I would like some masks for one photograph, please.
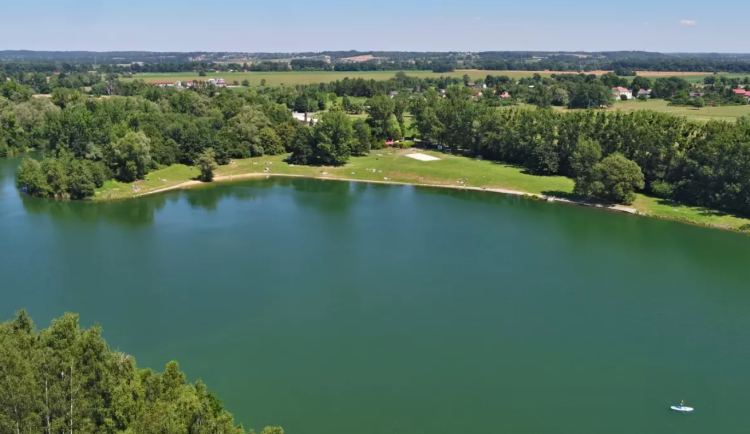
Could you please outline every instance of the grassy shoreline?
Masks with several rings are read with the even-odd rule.
[[[224,182],[264,176],[289,176],[348,181],[466,189],[527,196],[544,199],[552,197],[559,201],[588,205],[577,200],[572,195],[574,182],[570,179],[560,176],[547,177],[530,175],[522,168],[491,161],[482,161],[430,151],[419,151],[440,158],[440,161],[419,161],[406,156],[413,151],[379,150],[368,156],[351,158],[349,163],[341,167],[294,166],[284,162],[286,155],[269,156],[237,160],[228,165],[220,166],[215,172],[215,182]],[[743,232],[750,226],[750,219],[713,210],[670,203],[660,199],[639,194],[635,202],[629,207],[613,207],[609,209],[646,216],[676,220],[693,224]],[[146,179],[132,184],[109,181],[98,191],[91,201],[106,201],[133,198],[206,184],[195,180],[197,169],[182,165],[174,165],[167,168],[150,173]],[[138,186],[138,191],[134,190],[133,185]],[[264,171],[268,166],[269,174]]]

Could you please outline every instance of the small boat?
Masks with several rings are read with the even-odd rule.
[[[695,408],[683,406],[671,406],[670,408],[675,411],[684,412],[688,413],[689,412],[693,412]]]

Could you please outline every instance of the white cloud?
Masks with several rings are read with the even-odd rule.
[[[685,25],[695,25],[697,24],[697,20],[696,20],[685,19],[680,21],[680,24]]]

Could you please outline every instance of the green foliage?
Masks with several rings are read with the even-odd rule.
[[[609,87],[602,84],[594,82],[581,84],[573,87],[568,106],[570,108],[580,109],[599,108],[612,105],[614,101],[614,97]]]
[[[4,97],[13,102],[17,103],[27,101],[32,97],[34,91],[30,87],[20,84],[13,80],[6,81],[0,84],[0,96]]]
[[[275,130],[269,127],[265,127],[259,132],[260,138],[260,142],[264,150],[264,155],[276,155],[284,153],[285,149],[282,143],[281,139],[277,134]]]
[[[214,174],[214,170],[218,167],[216,163],[214,150],[212,148],[208,148],[201,153],[195,162],[195,166],[197,166],[200,172],[199,179],[204,182],[209,182],[213,181]]]
[[[137,179],[141,179],[148,173],[151,164],[150,145],[151,141],[142,131],[137,133],[130,131],[125,136],[112,143],[112,147],[114,169],[117,179],[126,182],[131,182]]]
[[[371,149],[373,137],[369,126],[363,119],[358,119],[353,123],[354,137],[354,143],[352,149],[352,154],[357,155],[366,155]]]
[[[167,363],[164,373],[157,373],[150,369],[138,370],[134,357],[110,349],[102,337],[100,328],[80,329],[78,315],[68,313],[53,321],[49,328],[38,331],[25,311],[19,311],[14,320],[0,324],[0,433],[158,433],[162,434],[209,433],[244,434],[243,428],[234,424],[232,415],[227,412],[219,400],[200,381],[190,385],[176,361]],[[262,433],[283,434],[281,427],[265,427]]]
[[[39,161],[29,158],[24,158],[18,170],[17,183],[20,188],[31,195],[44,197],[48,196],[50,191],[46,176]]]
[[[74,159],[70,154],[63,154],[59,157],[47,157],[41,162],[28,158],[24,159],[19,169],[17,177],[17,184],[26,193],[34,196],[79,199],[84,199],[94,195],[96,188],[103,186],[105,180],[110,178],[111,174],[105,165],[101,162]]]
[[[347,162],[355,145],[354,131],[351,119],[342,110],[325,113],[313,129],[313,137],[311,145],[312,149],[312,163],[320,165],[341,165]]]
[[[595,166],[590,176],[584,176],[577,179],[575,189],[577,193],[596,197],[605,201],[614,203],[631,204],[635,198],[635,189],[644,189],[644,176],[639,166],[634,162],[617,153],[605,158]]]
[[[394,100],[384,95],[377,95],[367,101],[368,122],[374,136],[380,140],[384,140],[393,139],[392,135],[394,131],[393,127],[388,125],[395,113],[396,105]]]
[[[652,96],[658,98],[668,98],[676,94],[677,92],[682,91],[687,92],[692,88],[691,84],[684,79],[677,77],[669,77],[667,78],[659,78],[655,80],[652,91]]]

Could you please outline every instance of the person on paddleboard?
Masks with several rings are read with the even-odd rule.
[[[681,402],[679,406],[680,408],[684,407],[684,400],[681,400]]]

